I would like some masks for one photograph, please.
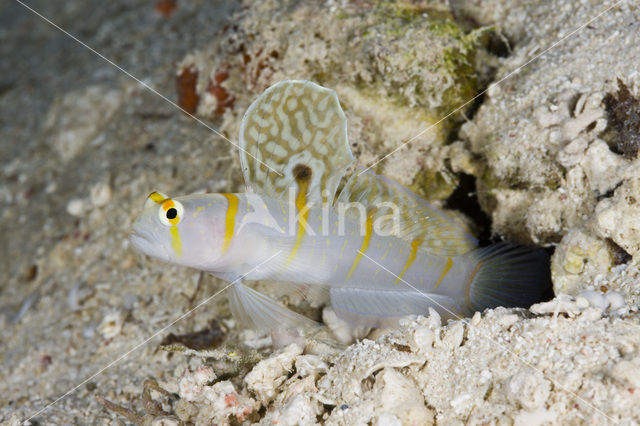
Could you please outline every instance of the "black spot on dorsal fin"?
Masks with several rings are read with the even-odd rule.
[[[310,180],[312,175],[312,169],[307,165],[300,163],[295,165],[292,171],[295,179],[299,182],[306,182]]]

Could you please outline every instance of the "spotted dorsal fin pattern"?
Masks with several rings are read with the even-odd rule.
[[[301,188],[307,192],[303,195],[306,203],[333,203],[337,187],[347,168],[353,161],[347,138],[346,118],[334,91],[307,81],[290,80],[278,83],[267,90],[253,102],[245,114],[240,128],[240,159],[245,182],[250,191],[287,200],[290,187],[294,188],[298,197]]]
[[[386,177],[369,172],[359,174],[355,172],[347,182],[336,201],[343,203],[361,203],[374,215],[373,220],[381,224],[382,230],[386,235],[395,235],[412,243],[417,249],[440,255],[453,256],[463,254],[476,246],[476,240],[464,223],[430,203],[403,186]],[[377,220],[383,216],[391,217],[394,208],[400,220],[396,227],[393,220]]]

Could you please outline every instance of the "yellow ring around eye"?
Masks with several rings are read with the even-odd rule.
[[[166,199],[161,205],[158,213],[161,222],[165,225],[170,226],[174,226],[178,224],[181,220],[184,213],[184,209],[181,203],[177,201],[170,199]]]

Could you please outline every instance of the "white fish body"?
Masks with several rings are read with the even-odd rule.
[[[305,285],[319,285],[329,288],[331,305],[340,316],[355,323],[386,327],[404,315],[426,313],[431,306],[447,317],[470,314],[475,310],[502,304],[510,306],[525,305],[537,301],[544,279],[545,255],[539,251],[504,244],[475,250],[475,241],[463,225],[394,182],[371,173],[353,176],[345,185],[339,196],[335,197],[337,187],[352,159],[346,138],[346,121],[334,92],[308,82],[284,81],[267,90],[247,111],[241,131],[241,161],[246,182],[253,193],[237,194],[208,194],[171,198],[155,192],[149,196],[142,214],[133,227],[131,241],[138,250],[166,261],[200,269],[227,280],[265,280]],[[238,281],[231,289],[230,302],[235,314],[254,327],[295,326],[305,322],[303,318]],[[272,173],[258,159],[282,175]]]

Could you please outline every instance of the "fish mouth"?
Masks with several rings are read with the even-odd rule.
[[[136,249],[141,250],[142,245],[145,240],[146,242],[146,239],[141,235],[134,230],[133,229],[129,235],[129,239],[132,244]]]
[[[143,224],[135,223],[134,224],[129,235],[129,240],[134,248],[138,251],[146,255],[166,261],[170,261],[171,257],[166,247],[162,244],[158,244],[152,232],[144,231],[140,228],[145,228]]]
[[[133,246],[140,251],[143,251],[144,243],[148,243],[149,241],[148,235],[142,232],[140,228],[140,225],[136,223],[132,227],[131,231],[129,235],[129,239]]]

